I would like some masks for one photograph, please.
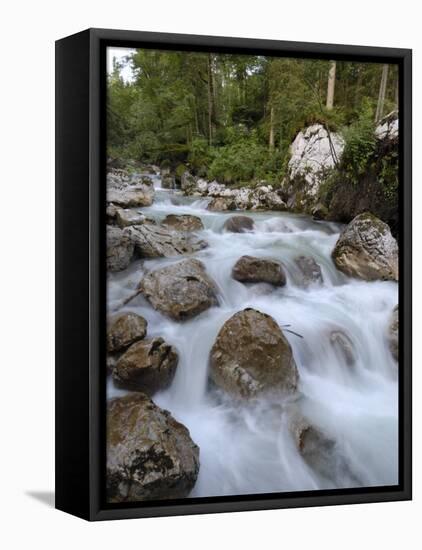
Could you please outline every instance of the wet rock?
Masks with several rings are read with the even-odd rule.
[[[398,335],[399,329],[398,304],[393,310],[390,321],[388,329],[388,341],[390,350],[396,362],[398,362],[399,354]]]
[[[331,331],[330,338],[330,342],[332,346],[335,351],[345,362],[349,366],[353,366],[356,361],[356,354],[354,346],[351,340],[344,332],[339,330]]]
[[[224,230],[235,233],[249,232],[254,230],[254,222],[252,218],[245,216],[240,215],[238,216],[233,216],[226,220],[223,227]]]
[[[142,340],[130,346],[128,350],[120,357],[113,369],[113,378],[116,385],[124,389],[141,391],[151,396],[158,391],[167,388],[170,384],[174,377],[178,361],[178,356],[176,350],[165,342],[162,338],[155,338]]]
[[[145,224],[130,227],[126,230],[133,240],[137,253],[142,257],[150,258],[163,257],[169,257],[186,254],[191,254],[200,250],[206,247],[207,243],[193,235],[172,231],[162,226],[156,226],[149,224]]]
[[[283,211],[287,209],[287,205],[282,199],[277,192],[274,191],[272,186],[268,185],[263,185],[265,186],[260,186],[250,192],[249,197],[249,203],[248,208],[255,210],[266,210]]]
[[[254,397],[265,392],[277,392],[290,393],[296,390],[298,382],[298,373],[290,345],[277,324],[272,317],[251,308],[248,308],[235,314],[226,322],[220,330],[211,351],[210,362],[210,378],[216,385],[235,397],[246,398]]]
[[[144,338],[147,331],[147,321],[142,317],[132,312],[128,312],[119,314],[113,317],[109,325],[107,333],[107,351],[112,353],[123,350],[130,346],[132,344]]]
[[[311,209],[311,213],[314,220],[324,220],[326,219],[328,215],[328,208],[321,203],[318,203]]]
[[[187,194],[187,195],[192,194],[196,191],[196,188],[197,178],[187,171],[186,171],[182,174],[181,179],[181,190]]]
[[[320,267],[314,259],[314,258],[307,256],[299,256],[294,259],[296,265],[300,271],[301,275],[301,282],[303,286],[307,287],[313,283],[317,283],[322,284],[323,280],[322,272]]]
[[[140,212],[134,211],[136,210],[131,210],[119,208],[117,209],[115,218],[118,225],[122,228],[134,225],[139,225],[145,223],[156,223],[150,218],[148,218]]]
[[[291,432],[298,450],[306,463],[313,469],[325,478],[332,479],[336,469],[336,459],[335,455],[336,449],[336,444],[335,440],[313,425],[306,419],[302,417],[294,418],[290,426]]]
[[[143,294],[150,302],[155,309],[175,320],[180,321],[189,319],[199,314],[209,308],[218,304],[217,297],[217,291],[213,281],[209,277],[202,262],[196,259],[187,259],[182,261],[148,273],[141,282],[140,287]]]
[[[173,175],[169,174],[163,174],[161,178],[161,184],[162,188],[167,189],[174,189],[176,186],[175,178]]]
[[[107,226],[107,271],[120,271],[127,268],[133,256],[134,250],[134,244],[130,236],[126,232],[126,231],[114,226]]]
[[[208,204],[207,209],[211,211],[221,211],[236,210],[236,204],[234,199],[230,197],[217,197],[212,199],[210,203]]]
[[[203,230],[204,228],[203,224],[200,218],[196,216],[186,214],[184,215],[177,215],[171,214],[166,216],[161,224],[172,230],[177,231],[182,231],[186,232]]]
[[[245,283],[268,283],[275,286],[284,286],[286,283],[286,278],[282,265],[276,261],[249,256],[242,256],[235,264],[232,271],[232,277],[236,280]]]
[[[199,470],[199,448],[191,439],[188,429],[173,418],[169,412],[158,407],[143,393],[134,393],[121,398],[110,400],[107,409],[107,470],[106,474],[107,500],[111,503],[179,498],[187,497],[195,485]]]
[[[379,280],[398,280],[398,249],[397,242],[391,234],[389,226],[368,212],[357,216],[348,224],[338,240],[332,254],[333,260],[337,268],[348,276],[360,278],[368,281]]]

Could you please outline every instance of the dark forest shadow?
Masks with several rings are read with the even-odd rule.
[[[51,508],[54,508],[55,504],[55,495],[54,491],[26,491],[26,495],[34,499]]]

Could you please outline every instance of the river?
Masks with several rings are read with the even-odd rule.
[[[218,287],[220,303],[190,321],[179,323],[166,318],[156,311],[139,295],[121,310],[121,303],[134,292],[145,271],[180,261],[180,257],[133,262],[127,270],[108,275],[108,311],[133,311],[148,320],[148,337],[161,336],[178,350],[179,362],[171,387],[153,396],[153,400],[189,428],[192,438],[200,448],[200,469],[198,479],[190,496],[198,497],[309,490],[361,486],[395,485],[398,481],[398,388],[397,367],[387,345],[387,328],[391,312],[398,300],[398,285],[394,282],[367,282],[346,277],[336,269],[330,257],[342,227],[338,224],[312,220],[308,217],[284,212],[246,212],[255,222],[255,232],[231,233],[221,231],[224,223],[233,213],[207,211],[208,199],[183,196],[179,191],[161,189],[160,177],[153,176],[156,193],[153,206],[141,209],[144,214],[159,221],[169,214],[192,214],[200,217],[205,227],[199,234],[210,246],[194,255],[201,260]],[[207,375],[209,353],[220,328],[230,316],[247,307],[251,307],[272,316],[282,328],[291,345],[300,376],[298,396],[290,402],[280,402],[267,398],[241,404],[208,386]],[[294,407],[337,442],[324,475],[309,466],[297,449],[288,426],[289,413]],[[279,260],[284,266],[287,278],[286,286],[274,289],[262,284],[247,286],[232,279],[231,270],[237,260],[245,254]],[[321,267],[324,283],[303,288],[294,259],[298,255],[312,256]],[[354,363],[352,367],[330,342],[331,331],[343,331],[354,347]],[[107,391],[109,398],[126,393],[114,387],[110,376]]]

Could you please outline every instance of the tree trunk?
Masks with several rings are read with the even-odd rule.
[[[336,61],[332,61],[329,63],[331,63],[328,76],[327,97],[326,106],[327,110],[331,110],[333,108],[334,100],[335,85],[336,71]]]
[[[383,115],[384,106],[386,91],[388,76],[388,71],[389,67],[388,64],[384,64],[382,70],[381,80],[380,85],[379,94],[376,112],[375,119],[376,124],[382,117]]]
[[[208,56],[208,122],[209,140],[209,144],[212,145],[213,135],[212,127],[213,105],[213,89],[212,74],[211,53]]]
[[[399,78],[397,75],[395,86],[395,104],[397,111],[399,107]]]
[[[270,122],[269,141],[269,147],[271,150],[274,149],[275,142],[274,137],[274,109],[273,105],[271,105],[270,112]]]

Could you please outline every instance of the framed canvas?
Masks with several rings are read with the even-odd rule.
[[[97,520],[401,500],[411,499],[411,50],[399,49],[91,29],[56,42],[56,508],[89,520]]]

